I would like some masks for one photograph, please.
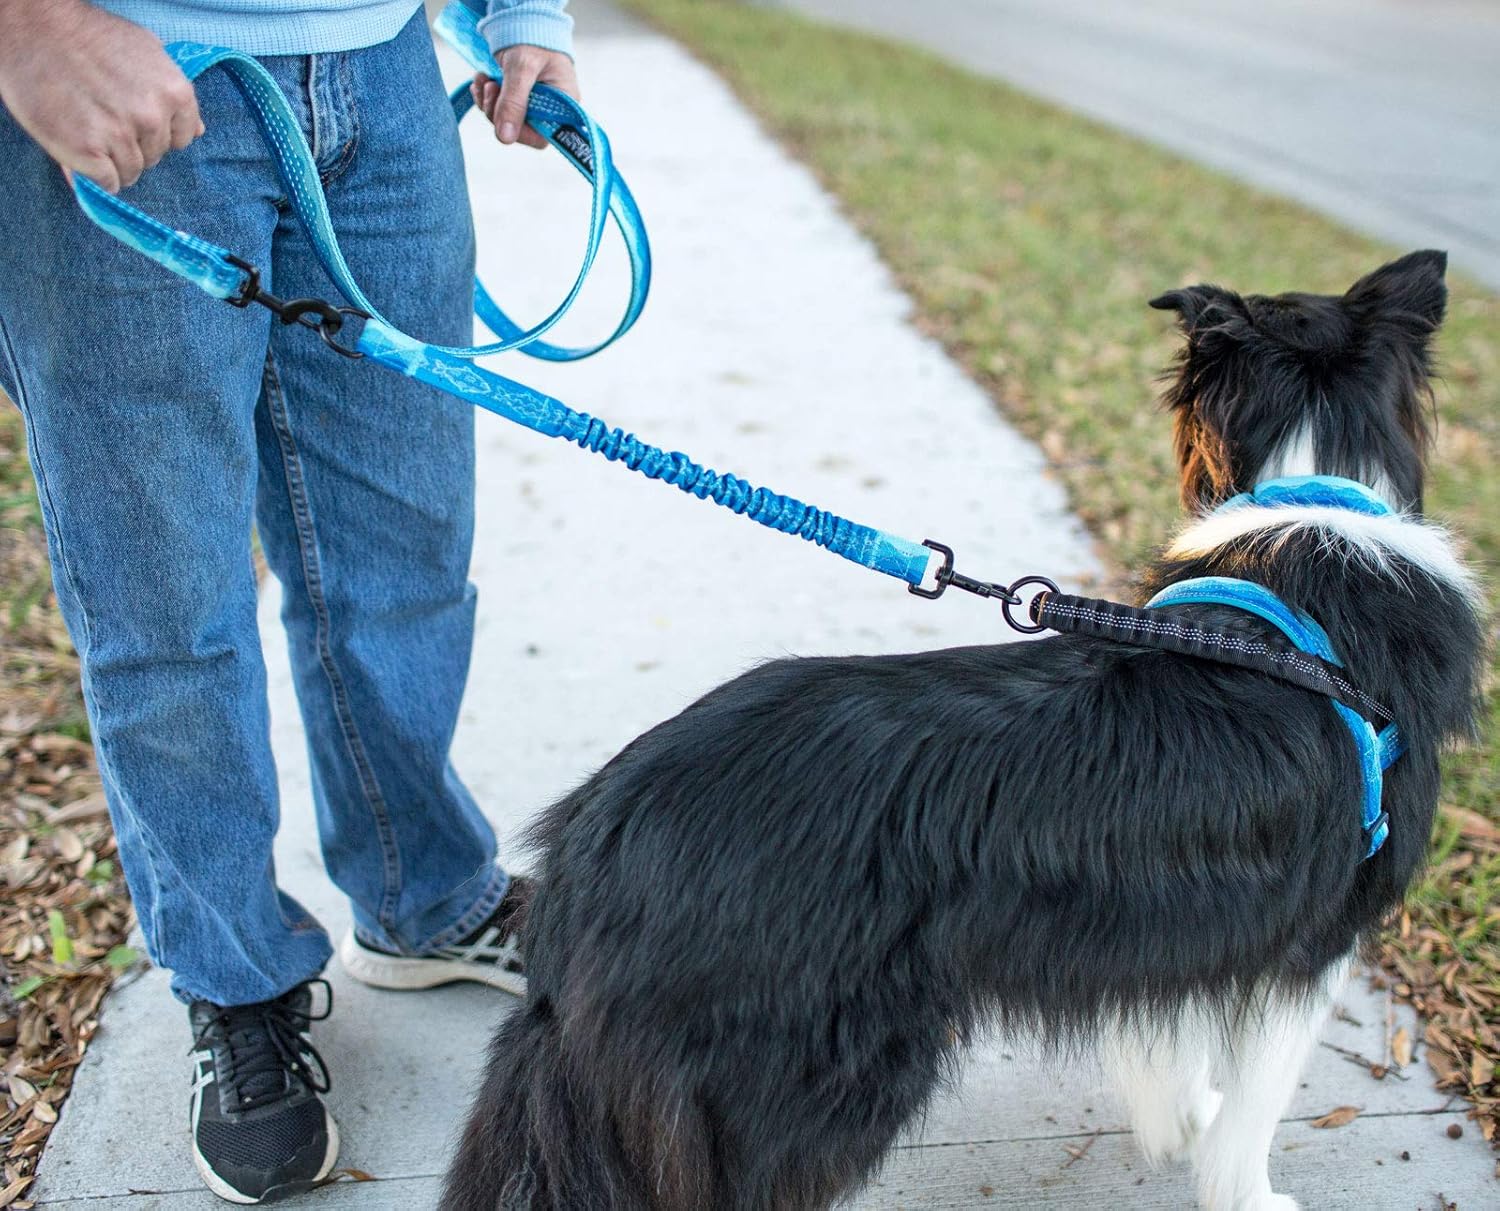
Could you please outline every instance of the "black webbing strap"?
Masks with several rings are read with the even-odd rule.
[[[1183,654],[1257,671],[1326,696],[1345,705],[1380,728],[1392,721],[1391,713],[1357,687],[1340,668],[1312,654],[1301,651],[1278,633],[1279,643],[1209,628],[1166,609],[1141,609],[1114,602],[1045,591],[1032,599],[1029,612],[1034,622],[1054,631],[1092,635]]]

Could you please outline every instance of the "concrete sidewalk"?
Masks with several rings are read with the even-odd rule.
[[[875,257],[809,177],[764,136],[718,81],[673,44],[612,18],[608,26],[585,20],[581,54],[589,102],[605,122],[655,235],[659,286],[639,330],[617,349],[576,368],[508,361],[506,370],[659,442],[873,524],[953,543],[975,572],[1004,576],[1042,569],[1073,584],[1097,571],[1088,543],[1034,449],[1003,424],[990,402],[906,319],[909,307]],[[970,599],[920,603],[888,581],[485,415],[480,426],[481,519],[473,576],[482,593],[478,643],[455,759],[506,835],[641,731],[749,663],[782,653],[875,652],[994,640],[1004,634],[994,608]],[[1055,1073],[993,1046],[975,1056],[961,1092],[944,1101],[858,1204],[863,1207],[1184,1207],[1192,1200],[1185,1172],[1147,1172],[1088,1066]],[[380,1180],[337,1185],[303,1201],[308,1207],[430,1208],[492,1024],[511,1004],[505,996],[465,987],[405,996],[359,988],[332,970],[339,1011],[315,1036],[335,1078],[330,1100],[345,1137],[341,1163]],[[222,1205],[198,1186],[186,1140],[189,1032],[156,971],[113,995],[46,1157],[37,1196],[47,1208],[206,1209]],[[1496,1204],[1492,1161],[1473,1129],[1454,1142],[1443,1131],[1462,1116],[1430,1087],[1424,1066],[1380,1084],[1330,1050],[1321,1050],[1276,1145],[1277,1182],[1312,1207],[1435,1208],[1439,1190],[1466,1209]],[[582,230],[584,199],[575,176],[555,158],[497,151],[474,125],[469,166],[488,279],[500,297],[539,309],[557,294]],[[277,858],[283,882],[339,934],[349,915],[320,868],[302,745],[273,590],[262,605],[286,816]],[[1384,1003],[1359,991],[1327,1037],[1341,1047],[1378,1057],[1386,1031]],[[623,299],[620,260],[613,252],[571,332],[599,331]],[[1341,1130],[1312,1130],[1306,1120],[1346,1102],[1364,1107],[1363,1117]]]

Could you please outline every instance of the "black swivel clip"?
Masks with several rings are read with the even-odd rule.
[[[1058,593],[1058,586],[1048,578],[1037,575],[1024,576],[1007,585],[975,579],[954,570],[954,551],[949,547],[933,540],[924,540],[923,545],[939,553],[943,561],[935,574],[935,587],[926,590],[919,585],[908,585],[910,593],[928,599],[937,599],[951,586],[984,598],[996,598],[1000,600],[1005,620],[1015,631],[1032,635],[1050,628],[1043,625],[1018,621],[1011,612],[1013,607],[1023,604],[1021,589],[1033,585],[1045,592]]]
[[[279,318],[282,324],[297,324],[317,331],[327,346],[343,356],[353,359],[364,357],[358,350],[335,339],[348,317],[370,318],[366,312],[357,308],[335,305],[323,300],[307,298],[285,300],[261,288],[258,268],[230,254],[226,259],[246,275],[238,293],[226,300],[233,306],[245,308],[253,304],[264,306]]]

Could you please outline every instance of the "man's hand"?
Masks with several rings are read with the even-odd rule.
[[[548,142],[526,122],[526,109],[533,85],[539,82],[548,84],[577,99],[579,95],[578,82],[573,60],[565,54],[527,45],[516,45],[499,52],[498,60],[503,74],[503,86],[483,73],[476,75],[471,90],[476,105],[493,124],[499,142],[509,145],[518,141],[534,148],[545,148]]]
[[[0,0],[0,100],[17,121],[66,172],[82,174],[112,193],[132,184],[170,149],[183,148],[204,131],[192,85],[162,49],[161,43],[144,29],[93,7],[83,0]]]

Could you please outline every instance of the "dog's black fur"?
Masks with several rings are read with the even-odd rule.
[[[891,657],[781,660],[750,671],[649,732],[547,813],[534,832],[544,860],[525,935],[531,999],[502,1024],[443,1199],[445,1211],[819,1208],[858,1187],[941,1086],[967,1038],[988,1023],[1076,1043],[1113,1023],[1171,1019],[1187,1004],[1231,1010],[1271,986],[1291,995],[1311,988],[1396,906],[1422,861],[1437,798],[1439,747],[1472,731],[1482,639],[1474,608],[1460,587],[1396,558],[1379,567],[1307,528],[1156,564],[1145,577],[1148,590],[1194,575],[1227,574],[1256,580],[1321,621],[1362,688],[1395,710],[1409,747],[1385,782],[1391,838],[1363,863],[1359,774],[1348,732],[1325,699],[1253,672],[1081,635]],[[1442,254],[1414,254],[1362,280],[1346,296],[1245,297],[1201,286],[1152,301],[1178,311],[1189,342],[1168,399],[1176,412],[1185,499],[1199,509],[1247,487],[1299,424],[1314,426],[1319,472],[1385,479],[1405,506],[1420,502],[1429,342],[1444,308]],[[1265,634],[1259,621],[1220,607],[1181,607],[1224,627]]]

